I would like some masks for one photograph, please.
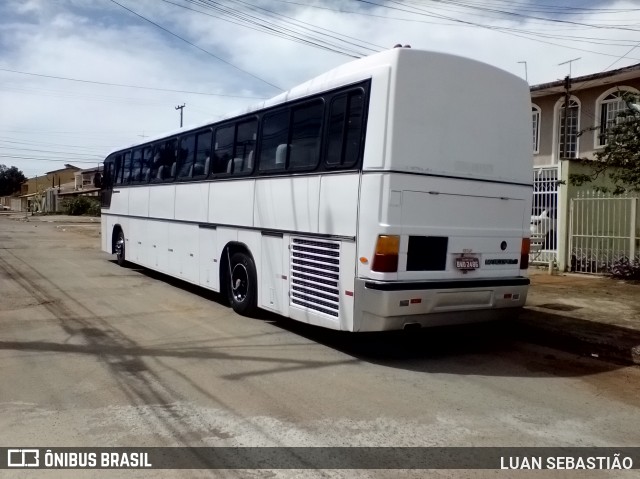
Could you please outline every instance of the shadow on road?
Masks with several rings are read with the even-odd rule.
[[[358,360],[389,367],[428,373],[525,377],[546,376],[550,375],[564,377],[589,375],[618,369],[622,366],[609,362],[591,360],[590,356],[593,350],[560,334],[546,333],[533,327],[531,321],[506,321],[458,326],[427,328],[409,331],[396,331],[373,333],[352,333],[329,330],[285,318],[269,312],[260,310],[254,319],[270,323],[275,327],[339,351]],[[222,295],[158,272],[135,266],[130,268],[150,278],[161,281],[204,298],[226,306],[228,301]],[[541,312],[535,312],[539,321],[542,315],[545,322],[558,322],[557,315]],[[522,349],[533,344],[554,348],[536,353]],[[199,356],[206,359],[207,354],[200,349]],[[525,312],[529,319],[532,312]]]
[[[374,333],[349,333],[327,330],[284,319],[278,319],[273,323],[279,327],[345,353],[363,361],[388,367],[430,373],[523,377],[549,376],[570,377],[597,374],[622,367],[612,363],[581,358],[587,354],[566,347],[558,341],[551,344],[536,338],[529,338],[519,322],[502,322],[445,327],[429,328],[409,332],[401,331]],[[555,349],[527,348],[533,344],[548,346]]]

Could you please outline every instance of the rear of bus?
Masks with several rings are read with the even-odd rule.
[[[529,223],[532,193],[532,162],[530,100],[528,85],[515,76],[490,66],[466,59],[407,49],[397,49],[390,54],[390,70],[372,79],[368,125],[360,192],[357,242],[358,254],[355,294],[354,331],[368,331],[464,323],[513,317],[525,303],[529,282],[527,277]]]

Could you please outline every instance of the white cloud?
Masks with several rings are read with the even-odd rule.
[[[286,89],[346,61],[350,58],[297,43],[154,0],[141,1],[119,0],[123,4],[240,68],[232,67],[166,33],[110,2],[86,0],[11,0],[0,6],[0,68],[4,69],[121,84],[259,97],[275,95],[278,91],[239,69]],[[315,2],[321,9],[278,1],[245,0],[270,10],[277,10],[306,24],[290,28],[303,33],[304,27],[328,34],[324,40],[340,44],[333,31],[385,48],[398,44],[460,55],[489,63],[524,77],[524,65],[517,62],[526,61],[531,84],[557,80],[568,73],[568,67],[557,64],[576,57],[583,57],[571,66],[574,77],[602,71],[630,49],[631,41],[619,46],[569,42],[559,34],[615,40],[634,40],[633,30],[585,28],[578,25],[544,23],[538,20],[506,19],[484,12],[470,12],[434,3],[406,3],[405,10],[415,5],[437,15],[445,15],[488,25],[530,31],[554,36],[533,41],[499,32],[354,2]],[[178,126],[179,116],[175,106],[186,102],[185,117],[187,125],[212,119],[258,100],[139,90],[65,81],[0,71],[0,163],[19,166],[29,176],[59,167],[63,163],[11,158],[6,156],[37,156],[20,150],[9,150],[7,141],[37,142],[44,150],[81,151],[101,156],[111,149]],[[578,22],[597,23],[601,25],[638,24],[640,16],[633,1],[600,3],[591,7],[629,10],[625,12],[563,18]],[[611,67],[616,68],[640,61],[640,47]],[[542,41],[607,53],[612,57],[546,44]],[[267,18],[267,11],[247,10],[247,14]],[[364,16],[323,9],[359,11],[373,16]],[[68,154],[67,163],[83,157]],[[389,17],[412,19],[403,22]],[[180,0],[171,0],[195,8]]]

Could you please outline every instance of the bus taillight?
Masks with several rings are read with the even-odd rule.
[[[397,272],[398,266],[398,258],[400,242],[400,236],[394,235],[379,235],[376,244],[375,253],[372,266],[372,271],[379,272]]]
[[[520,269],[527,269],[529,265],[530,242],[530,238],[523,238],[522,241],[521,248]]]

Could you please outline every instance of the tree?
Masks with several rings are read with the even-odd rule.
[[[605,130],[604,135],[606,142],[605,146],[594,154],[596,160],[580,159],[581,163],[589,166],[594,173],[588,174],[575,174],[570,176],[570,182],[578,186],[595,181],[599,177],[608,179],[611,186],[593,186],[597,191],[610,192],[616,195],[628,192],[640,192],[640,98],[636,95],[626,92],[621,95],[627,106],[616,118],[616,122]]]
[[[8,167],[4,164],[0,164],[0,196],[7,196],[20,191],[21,184],[27,179],[22,172],[16,166]]]

